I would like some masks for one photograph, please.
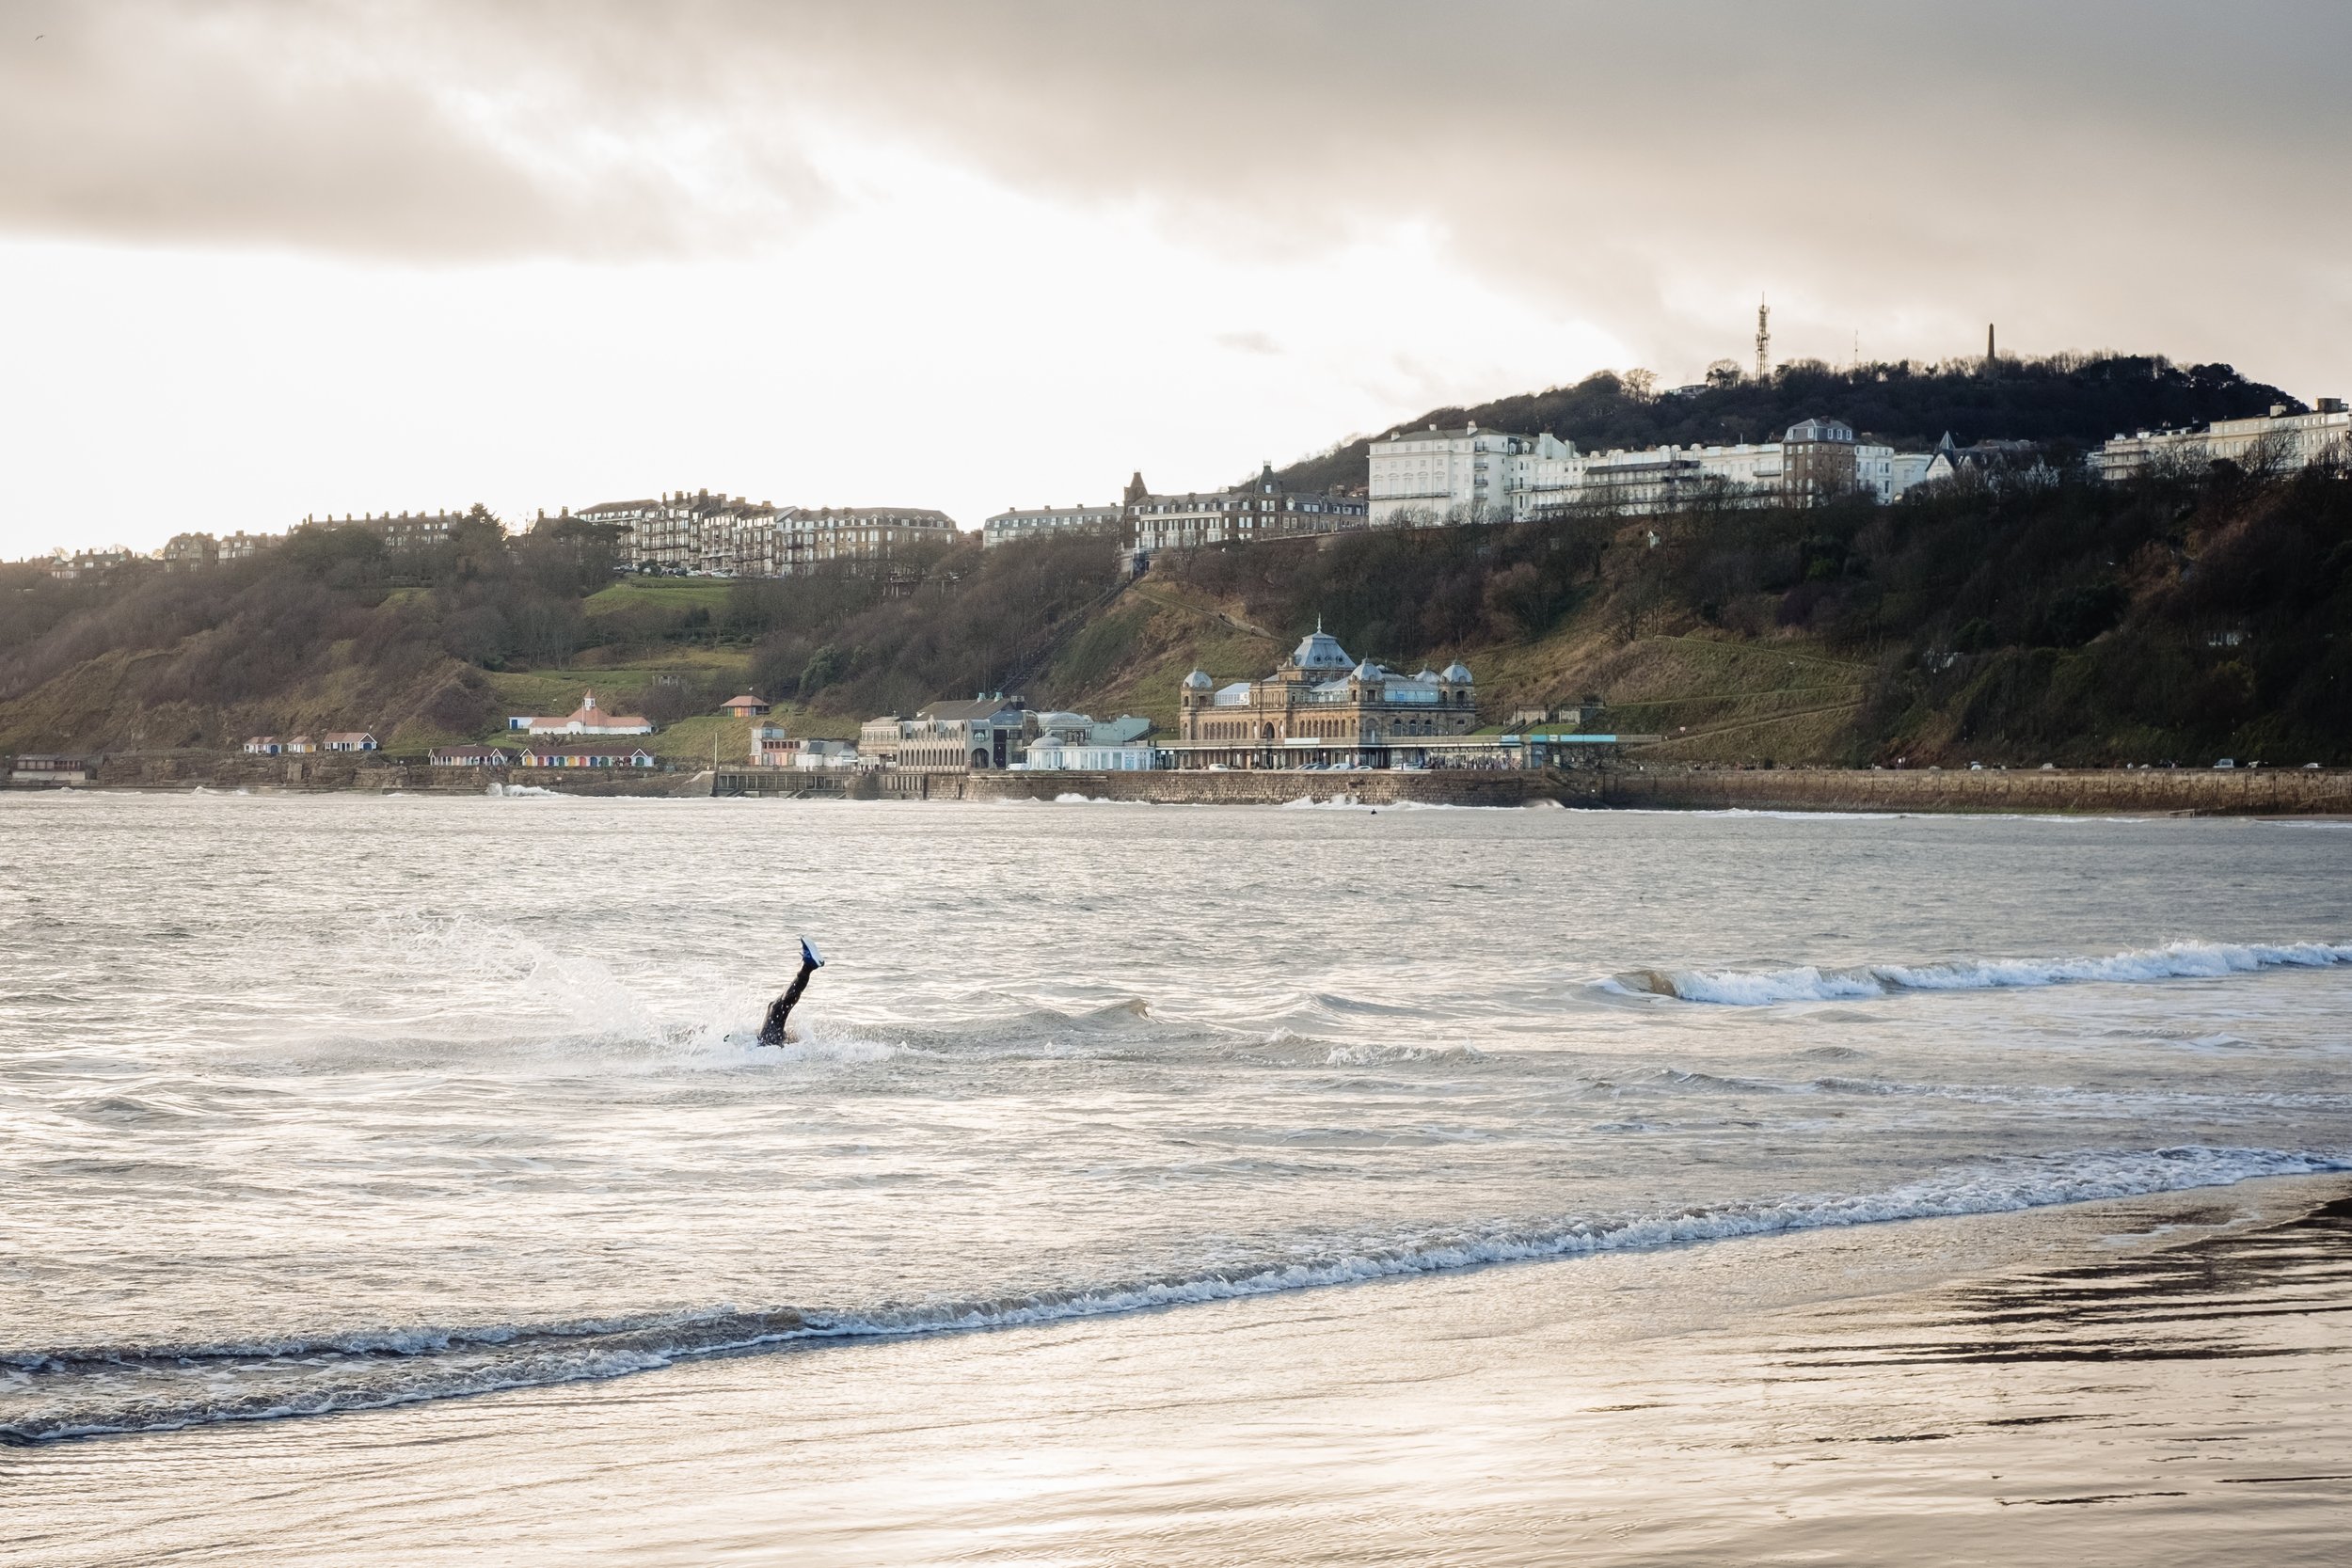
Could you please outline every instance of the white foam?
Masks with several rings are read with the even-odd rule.
[[[1293,810],[1384,811],[1442,811],[1482,809],[1457,806],[1450,803],[1400,800],[1385,801],[1366,801],[1352,793],[1343,793],[1321,800],[1304,797],[1282,802],[1278,809]]]
[[[1643,1215],[1574,1217],[1534,1227],[1469,1226],[1409,1244],[1363,1243],[1304,1258],[974,1301],[746,1312],[730,1307],[583,1323],[391,1330],[292,1341],[210,1346],[104,1347],[16,1354],[8,1361],[36,1375],[75,1365],[197,1362],[204,1391],[176,1404],[146,1388],[135,1401],[51,1411],[0,1427],[0,1441],[19,1442],[382,1407],[509,1388],[610,1378],[707,1355],[818,1340],[850,1340],[1008,1327],[1221,1301],[1509,1262],[1531,1261],[1910,1219],[1982,1214],[2352,1169],[2352,1152],[2184,1146],[2144,1150],[2091,1150],[1990,1161],[1866,1195],[1823,1194],[1691,1207]],[[236,1361],[326,1354],[369,1356],[345,1384],[323,1383],[298,1392],[232,1393]],[[439,1366],[434,1357],[448,1353],[491,1358],[488,1365]]]
[[[2183,941],[2158,947],[2098,956],[2042,958],[1969,958],[1930,965],[1873,964],[1828,970],[1814,966],[1756,971],[1649,971],[1634,985],[1618,978],[1601,982],[1601,988],[1628,995],[1644,990],[1691,1002],[1744,1006],[1883,996],[1901,990],[1960,990],[2030,988],[2079,982],[2131,983],[2177,978],[2214,977],[2274,968],[2322,968],[2352,963],[2352,945],[2310,942],[2278,944]]]

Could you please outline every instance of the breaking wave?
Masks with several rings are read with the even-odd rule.
[[[1764,970],[1678,971],[1639,970],[1600,982],[1600,988],[1625,994],[1649,993],[1695,1003],[1752,1006],[1794,1002],[1878,997],[1907,990],[1961,990],[2028,988],[2080,982],[2135,982],[2190,977],[2209,977],[2277,968],[2321,968],[2352,963],[2352,945],[2311,942],[2282,944],[2178,942],[2164,946],[2095,957],[1964,960],[1929,965],[1878,964],[1825,969],[1811,965]]]
[[[700,1357],[824,1343],[998,1328],[1111,1315],[1483,1266],[1911,1219],[1980,1214],[2352,1169],[2352,1152],[2182,1146],[2146,1150],[2098,1150],[1993,1160],[1870,1194],[1816,1195],[1690,1207],[1643,1214],[1458,1226],[1382,1241],[1343,1243],[1248,1263],[960,1301],[880,1304],[865,1307],[709,1308],[556,1323],[388,1329],[278,1339],[0,1351],[0,1393],[23,1412],[0,1425],[0,1442],[24,1445],[81,1436],[378,1408],[504,1389],[611,1378]]]

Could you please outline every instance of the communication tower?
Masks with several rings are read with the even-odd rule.
[[[1756,341],[1756,378],[1759,383],[1769,379],[1771,366],[1770,356],[1769,304],[1759,299]]]

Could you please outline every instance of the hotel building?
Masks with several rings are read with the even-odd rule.
[[[1009,510],[988,517],[982,527],[983,548],[990,548],[1018,539],[1073,533],[1113,535],[1120,531],[1122,511],[1119,505],[1089,506],[1079,505],[1066,508],[1046,507]]]
[[[954,521],[942,512],[918,508],[822,508],[779,507],[704,491],[666,493],[658,499],[606,502],[566,515],[619,528],[622,557],[631,571],[677,576],[778,578],[841,563],[862,570],[861,563],[883,562],[919,544],[953,544],[959,535]]]
[[[1859,441],[1851,427],[1835,420],[1808,420],[1791,427],[1780,442],[1585,451],[1549,434],[1532,436],[1470,427],[1396,433],[1371,445],[1369,455],[1370,517],[1375,526],[1520,520],[1586,510],[1641,515],[1667,512],[1711,500],[1741,504],[1816,504],[1836,495],[1862,491],[1883,505],[1927,478],[1933,453],[1899,453],[1883,444]]]
[[[2141,431],[2130,436],[2119,435],[2105,443],[2093,460],[2102,478],[2119,482],[2153,472],[2202,471],[2212,462],[2226,460],[2252,472],[2276,473],[2293,471],[2323,462],[2352,463],[2352,414],[2342,398],[2319,398],[2312,413],[2295,414],[2277,404],[2263,417],[2214,421],[2201,431]]]
[[[1246,486],[1208,493],[1159,494],[1148,492],[1138,472],[1131,482],[1122,507],[1124,544],[1133,569],[1139,569],[1161,549],[1339,531],[1364,527],[1368,521],[1368,502],[1361,498],[1285,489],[1267,464],[1257,480]]]

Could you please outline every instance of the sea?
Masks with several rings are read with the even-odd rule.
[[[2071,1280],[2312,1221],[2352,1173],[2352,824],[2323,821],[1292,807],[52,791],[0,798],[0,1561],[1375,1561],[1699,1560],[1788,1512],[1756,1456],[1804,1448],[1814,1420],[1861,1457],[1805,1495],[1815,1528],[1891,1483],[1861,1430],[1921,1388],[1886,1317],[1959,1321],[1918,1291],[1973,1290],[1965,1345],[1995,1348],[2032,1313],[1979,1307],[2024,1269]],[[2122,1394],[2065,1418],[2170,1426],[2199,1465],[2268,1428],[2242,1385]],[[2342,1324],[2332,1231],[2297,1255],[2296,1322]],[[1613,1453],[1689,1453],[1703,1427],[1722,1458],[1650,1505],[1658,1465],[1601,1485]],[[826,954],[782,1048],[755,1037],[806,935]],[[1949,1358],[1953,1432],[1998,1435],[1982,1361]],[[1836,1417],[1791,1356],[1849,1339],[1881,1347],[1838,1370]],[[2352,1473],[2345,1433],[2317,1416],[2289,1470]],[[2341,1477],[2294,1517],[2320,1542],[2352,1522]],[[1936,1493],[1960,1515],[2019,1478]]]

